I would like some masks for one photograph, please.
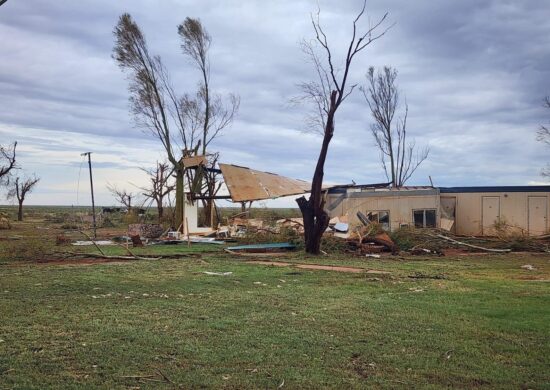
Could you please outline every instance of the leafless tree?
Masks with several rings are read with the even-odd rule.
[[[550,128],[546,126],[542,125],[541,125],[537,133],[537,140],[543,142],[547,145],[550,146]],[[550,166],[546,166],[548,167],[543,168],[541,172],[542,176],[549,177],[550,177]],[[544,100],[544,107],[548,109],[550,109],[550,96],[546,96]]]
[[[132,210],[133,204],[136,200],[136,194],[125,189],[120,189],[115,185],[107,184],[108,191],[112,194],[116,201],[126,207],[129,213]]]
[[[12,143],[14,144],[5,147],[5,146],[0,145],[0,184],[7,182],[7,179],[11,171],[16,168],[16,150],[17,142]]]
[[[198,86],[198,90],[194,97],[186,95],[182,105],[184,109],[182,113],[193,135],[199,134],[202,151],[195,147],[187,148],[188,152],[194,150],[195,156],[199,151],[201,155],[207,155],[207,149],[211,142],[220,135],[220,132],[231,124],[239,108],[240,100],[238,96],[230,94],[226,102],[221,95],[213,93],[210,86],[210,68],[209,51],[212,40],[209,34],[202,24],[200,20],[188,17],[178,27],[178,33],[181,39],[181,49],[195,67],[199,70],[201,79]],[[193,178],[189,177],[189,183],[193,182],[195,189],[200,191],[200,195],[203,201],[207,221],[213,222],[213,198],[219,190],[221,183],[217,171],[208,170],[200,166],[194,173]],[[216,153],[208,157],[206,168],[214,168],[220,155]],[[201,187],[197,184],[201,182],[205,182]]]
[[[142,168],[143,171],[147,173],[149,181],[149,187],[141,187],[140,189],[144,191],[142,194],[147,198],[151,199],[156,202],[158,213],[158,218],[159,224],[162,220],[164,215],[164,207],[165,201],[171,192],[175,190],[175,186],[169,183],[171,176],[171,171],[169,163],[163,163],[157,162],[156,168],[148,169]]]
[[[398,87],[396,82],[397,71],[390,67],[384,67],[382,72],[375,73],[375,69],[371,66],[367,73],[367,85],[360,88],[363,94],[375,121],[370,127],[377,146],[380,152],[381,161],[386,177],[394,187],[402,187],[426,158],[430,155],[428,146],[418,152],[414,141],[407,143],[407,128],[408,106],[406,102],[403,117],[396,117],[397,111],[400,105],[400,99]]]
[[[40,181],[40,178],[34,176],[30,178],[23,178],[18,176],[11,182],[9,192],[8,190],[7,197],[9,199],[16,199],[18,203],[18,221],[23,221],[23,203],[28,193],[30,193],[38,182]]]
[[[238,108],[238,98],[231,96],[232,107],[226,110],[219,95],[212,97],[209,91],[209,74],[208,50],[211,39],[198,20],[187,18],[178,29],[179,34],[185,37],[186,28],[192,33],[187,44],[185,38],[182,47],[188,47],[191,53],[195,47],[200,58],[204,59],[203,65],[206,82],[200,82],[198,93],[178,95],[172,86],[169,75],[160,57],[150,54],[145,38],[139,27],[129,14],[122,14],[114,30],[116,40],[113,55],[122,70],[128,73],[131,110],[136,124],[158,138],[166,151],[168,160],[172,167],[176,177],[176,225],[182,225],[184,182],[185,177],[189,187],[195,179],[195,173],[185,169],[180,162],[181,152],[186,155],[206,154],[206,148],[232,120]]]
[[[0,6],[1,6],[7,2],[7,0],[0,0]]]
[[[350,84],[348,79],[351,66],[355,56],[373,42],[385,34],[387,29],[379,31],[387,16],[386,14],[374,24],[365,29],[363,33],[357,32],[358,24],[365,12],[366,0],[352,24],[352,36],[348,45],[342,71],[338,71],[328,39],[321,25],[318,11],[316,15],[312,15],[311,20],[315,35],[315,43],[320,46],[323,57],[318,54],[313,44],[304,43],[306,51],[313,64],[317,77],[317,81],[308,82],[301,85],[302,94],[313,103],[321,117],[319,124],[323,126],[323,142],[313,177],[310,197],[307,199],[303,196],[296,200],[303,216],[305,245],[307,253],[318,255],[320,251],[321,238],[329,223],[329,217],[324,208],[325,201],[322,190],[324,167],[329,145],[334,133],[336,112],[343,102],[353,91],[357,84]]]

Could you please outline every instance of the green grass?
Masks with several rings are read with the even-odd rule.
[[[252,265],[220,253],[205,253],[202,259],[143,261],[90,265],[41,265],[11,262],[0,267],[0,388],[201,388],[275,388],[284,382],[283,388],[543,388],[549,388],[550,324],[548,257],[532,255],[366,261],[341,257],[307,258],[300,254],[284,261],[351,265],[391,271],[391,275],[354,274]],[[234,272],[231,276],[207,276],[202,271]],[[538,270],[526,271],[519,267],[529,262]],[[442,279],[414,279],[414,274]]]
[[[132,249],[138,255],[198,253],[202,256],[162,260],[84,264],[71,259],[61,263],[36,263],[56,257],[50,252],[68,250],[98,253],[93,247],[55,246],[55,236],[65,231],[38,214],[6,231],[0,231],[0,389],[93,388],[235,388],[327,388],[517,388],[550,389],[550,256],[542,254],[520,254],[442,257],[412,257],[392,256],[382,259],[336,255],[309,257],[299,252],[277,260],[293,263],[310,263],[351,266],[391,272],[387,274],[353,274],[248,264],[213,245],[156,246]],[[125,254],[122,247],[102,247],[107,254]],[[209,276],[202,272],[232,272],[232,276]],[[99,230],[100,236],[118,234],[115,230]],[[520,268],[526,263],[537,267],[533,272]],[[72,239],[86,239],[73,232]]]

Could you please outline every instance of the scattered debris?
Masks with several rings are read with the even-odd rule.
[[[265,257],[271,258],[276,257],[284,257],[288,256],[288,251],[282,252],[271,252],[259,253],[253,252],[251,253],[247,252],[243,252],[233,251],[229,249],[225,248],[224,251],[233,255],[235,255],[243,257],[252,257],[256,258]]]
[[[140,235],[130,235],[130,237],[132,244],[133,247],[143,247],[144,245],[140,237]]]
[[[472,248],[481,250],[489,252],[495,252],[504,253],[511,252],[511,249],[499,249],[487,248],[476,245],[474,245],[459,241],[443,235],[441,234],[436,234],[435,236],[442,239],[452,242],[458,245],[466,246]]]
[[[366,272],[367,274],[371,274],[388,275],[392,273],[390,271],[374,270],[367,270]]]
[[[427,255],[425,254],[431,255],[444,256],[444,253],[441,251],[436,249],[432,250],[424,248],[414,247],[409,251],[411,255]]]
[[[192,243],[212,244],[221,245],[225,244],[225,242],[224,241],[216,240],[215,238],[205,237],[194,236],[190,236],[188,241]]]
[[[523,269],[525,269],[531,271],[536,270],[536,269],[533,265],[527,264],[520,267]]]
[[[372,222],[360,211],[358,211],[357,214],[356,214],[361,223],[365,226],[367,226]]]
[[[248,264],[268,265],[280,267],[288,267],[292,266],[296,268],[312,270],[320,270],[341,272],[354,273],[362,273],[366,271],[368,273],[388,273],[390,272],[382,271],[366,270],[362,268],[349,267],[339,266],[326,265],[310,264],[296,264],[283,262],[263,261],[247,261]],[[295,275],[301,273],[288,273],[288,275]]]
[[[139,236],[145,238],[159,238],[163,234],[164,230],[161,225],[157,224],[130,224],[128,227],[128,236]]]
[[[103,246],[116,245],[116,243],[110,240],[98,240],[80,241],[80,240],[73,243],[71,244],[74,246],[92,246],[90,245],[99,246],[97,245]]]
[[[409,277],[407,278],[418,279],[433,279],[438,280],[443,279],[447,279],[447,277],[446,276],[441,274],[431,275],[427,275],[420,272],[416,272],[415,274],[407,276]]]
[[[203,273],[207,275],[216,276],[229,276],[233,274],[233,272],[216,272],[204,271]]]
[[[337,232],[344,233],[348,232],[349,228],[349,224],[348,223],[338,222],[333,227],[333,229]]]
[[[56,245],[67,245],[67,244],[71,243],[71,239],[67,237],[64,234],[60,234],[56,236]]]
[[[441,229],[448,231],[450,231],[453,229],[455,221],[452,219],[441,217],[440,219],[440,223]]]
[[[368,257],[373,258],[381,258],[381,255],[377,254],[367,254],[364,256]]]
[[[232,252],[240,252],[257,253],[274,252],[284,250],[292,250],[296,248],[296,245],[287,242],[283,243],[274,243],[258,244],[244,245],[225,248]]]
[[[167,239],[170,240],[179,240],[180,238],[181,233],[178,231],[168,231],[167,234]]]
[[[130,255],[131,256],[115,255],[107,255],[103,253],[102,254],[90,253],[83,253],[66,251],[68,252],[57,253],[58,256],[73,257],[72,258],[76,257],[93,258],[101,259],[122,260],[159,260],[167,256],[159,257],[153,257]],[[187,257],[189,254],[178,254],[177,257]]]
[[[399,250],[397,246],[386,232],[370,228],[375,225],[373,223],[368,227],[363,227],[355,231],[347,240],[348,245],[350,250],[357,253],[364,254],[381,253],[379,252],[386,251],[390,252],[395,255]]]

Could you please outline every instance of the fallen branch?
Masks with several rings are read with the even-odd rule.
[[[132,256],[110,255],[91,253],[86,253],[72,252],[68,251],[66,252],[60,252],[63,254],[68,254],[72,256],[86,257],[97,258],[107,259],[128,260],[159,260],[163,257],[152,257]]]
[[[166,375],[159,369],[157,369],[157,372],[163,377],[165,381],[173,385],[175,385],[175,383]]]
[[[97,248],[100,253],[105,256],[105,254],[99,246],[99,245],[96,244],[95,240],[91,238],[88,234],[85,233],[81,230],[79,230],[79,232],[91,241],[93,245]]]
[[[459,241],[443,235],[442,234],[438,234],[434,236],[454,243],[458,245],[466,246],[472,248],[481,250],[489,252],[506,253],[511,252],[511,249],[501,249],[485,248],[480,246],[474,245]]]
[[[93,253],[74,252],[68,251],[63,252],[55,252],[53,253],[65,257],[70,257],[68,256],[77,257],[86,257],[99,258],[110,259],[133,260],[152,260],[169,259],[185,257],[198,258],[202,258],[202,255],[198,253],[189,253],[177,254],[165,255],[157,257],[137,256],[108,255],[101,255]]]

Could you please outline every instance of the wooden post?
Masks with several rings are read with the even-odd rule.
[[[185,223],[187,219],[186,216],[186,198],[185,191],[183,191],[182,212],[182,217],[181,230],[184,235],[185,235],[186,225]],[[178,230],[179,232],[179,227]]]
[[[213,231],[214,230],[215,230],[214,222],[215,218],[214,211],[215,206],[215,202],[212,198],[210,205],[210,225]]]
[[[98,238],[97,237],[96,232],[97,227],[96,224],[95,203],[94,198],[93,181],[92,174],[91,157],[91,153],[93,152],[86,152],[81,154],[81,156],[83,156],[88,155],[89,175],[91,192],[92,208],[93,223],[94,239]]]
[[[187,234],[188,247],[192,246],[191,245],[190,238],[190,233],[189,231],[188,220],[186,216],[185,221],[185,222]]]

